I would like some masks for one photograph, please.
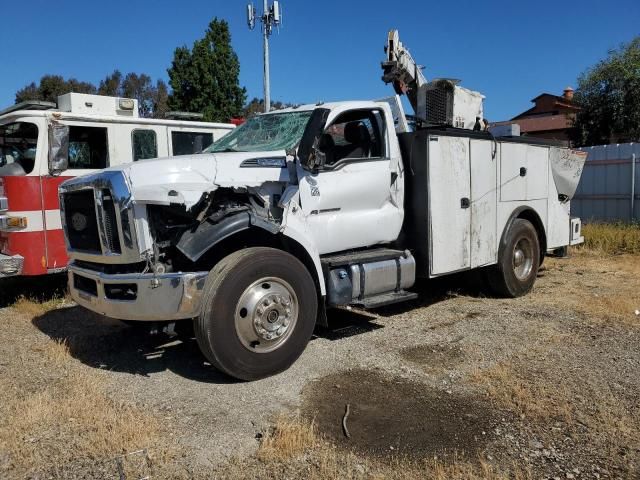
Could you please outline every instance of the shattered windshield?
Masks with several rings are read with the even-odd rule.
[[[205,149],[203,153],[228,152],[250,152],[284,150],[294,147],[299,143],[308,120],[311,115],[312,111],[291,111],[293,112],[265,114],[253,117]]]
[[[15,122],[0,126],[0,173],[8,175],[22,175],[30,173],[34,169],[36,156],[38,133],[38,128],[35,124],[24,122]]]

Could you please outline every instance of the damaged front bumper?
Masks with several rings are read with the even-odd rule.
[[[24,262],[24,258],[19,255],[15,255],[11,256],[3,254],[0,254],[0,278],[10,277],[14,276],[18,276],[22,274]]]
[[[169,273],[161,274],[144,273],[126,274],[107,274],[79,267],[72,262],[69,267],[69,288],[72,298],[80,305],[88,309],[112,318],[124,320],[149,321],[189,319],[199,315],[204,287],[208,272]]]

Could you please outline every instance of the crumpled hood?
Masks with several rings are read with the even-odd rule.
[[[241,168],[242,162],[249,159],[278,157],[285,159],[285,151],[273,152],[231,152],[170,157],[140,161],[106,169],[105,171],[122,171],[131,189],[132,198],[135,202],[160,205],[183,204],[188,209],[198,202],[204,193],[213,191],[220,187],[258,187],[266,182],[288,182],[289,174],[287,168],[250,166]]]

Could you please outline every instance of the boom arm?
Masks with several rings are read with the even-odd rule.
[[[399,35],[397,30],[390,30],[387,39],[387,43],[385,47],[386,59],[382,64],[383,74],[382,79],[386,84],[393,83],[395,92],[400,95],[406,94],[414,112],[418,111],[418,102],[417,95],[419,87],[427,83],[427,79],[422,72],[422,67],[417,64],[408,50],[399,39]]]

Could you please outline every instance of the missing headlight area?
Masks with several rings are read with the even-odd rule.
[[[165,271],[176,271],[180,269],[193,268],[193,264],[206,257],[215,245],[220,250],[220,243],[232,237],[236,237],[244,232],[246,237],[251,229],[255,228],[263,233],[274,234],[280,229],[283,209],[278,205],[285,186],[278,182],[268,182],[257,188],[220,188],[212,192],[205,193],[191,209],[187,210],[184,205],[147,205],[150,232],[156,245],[157,257]]]

